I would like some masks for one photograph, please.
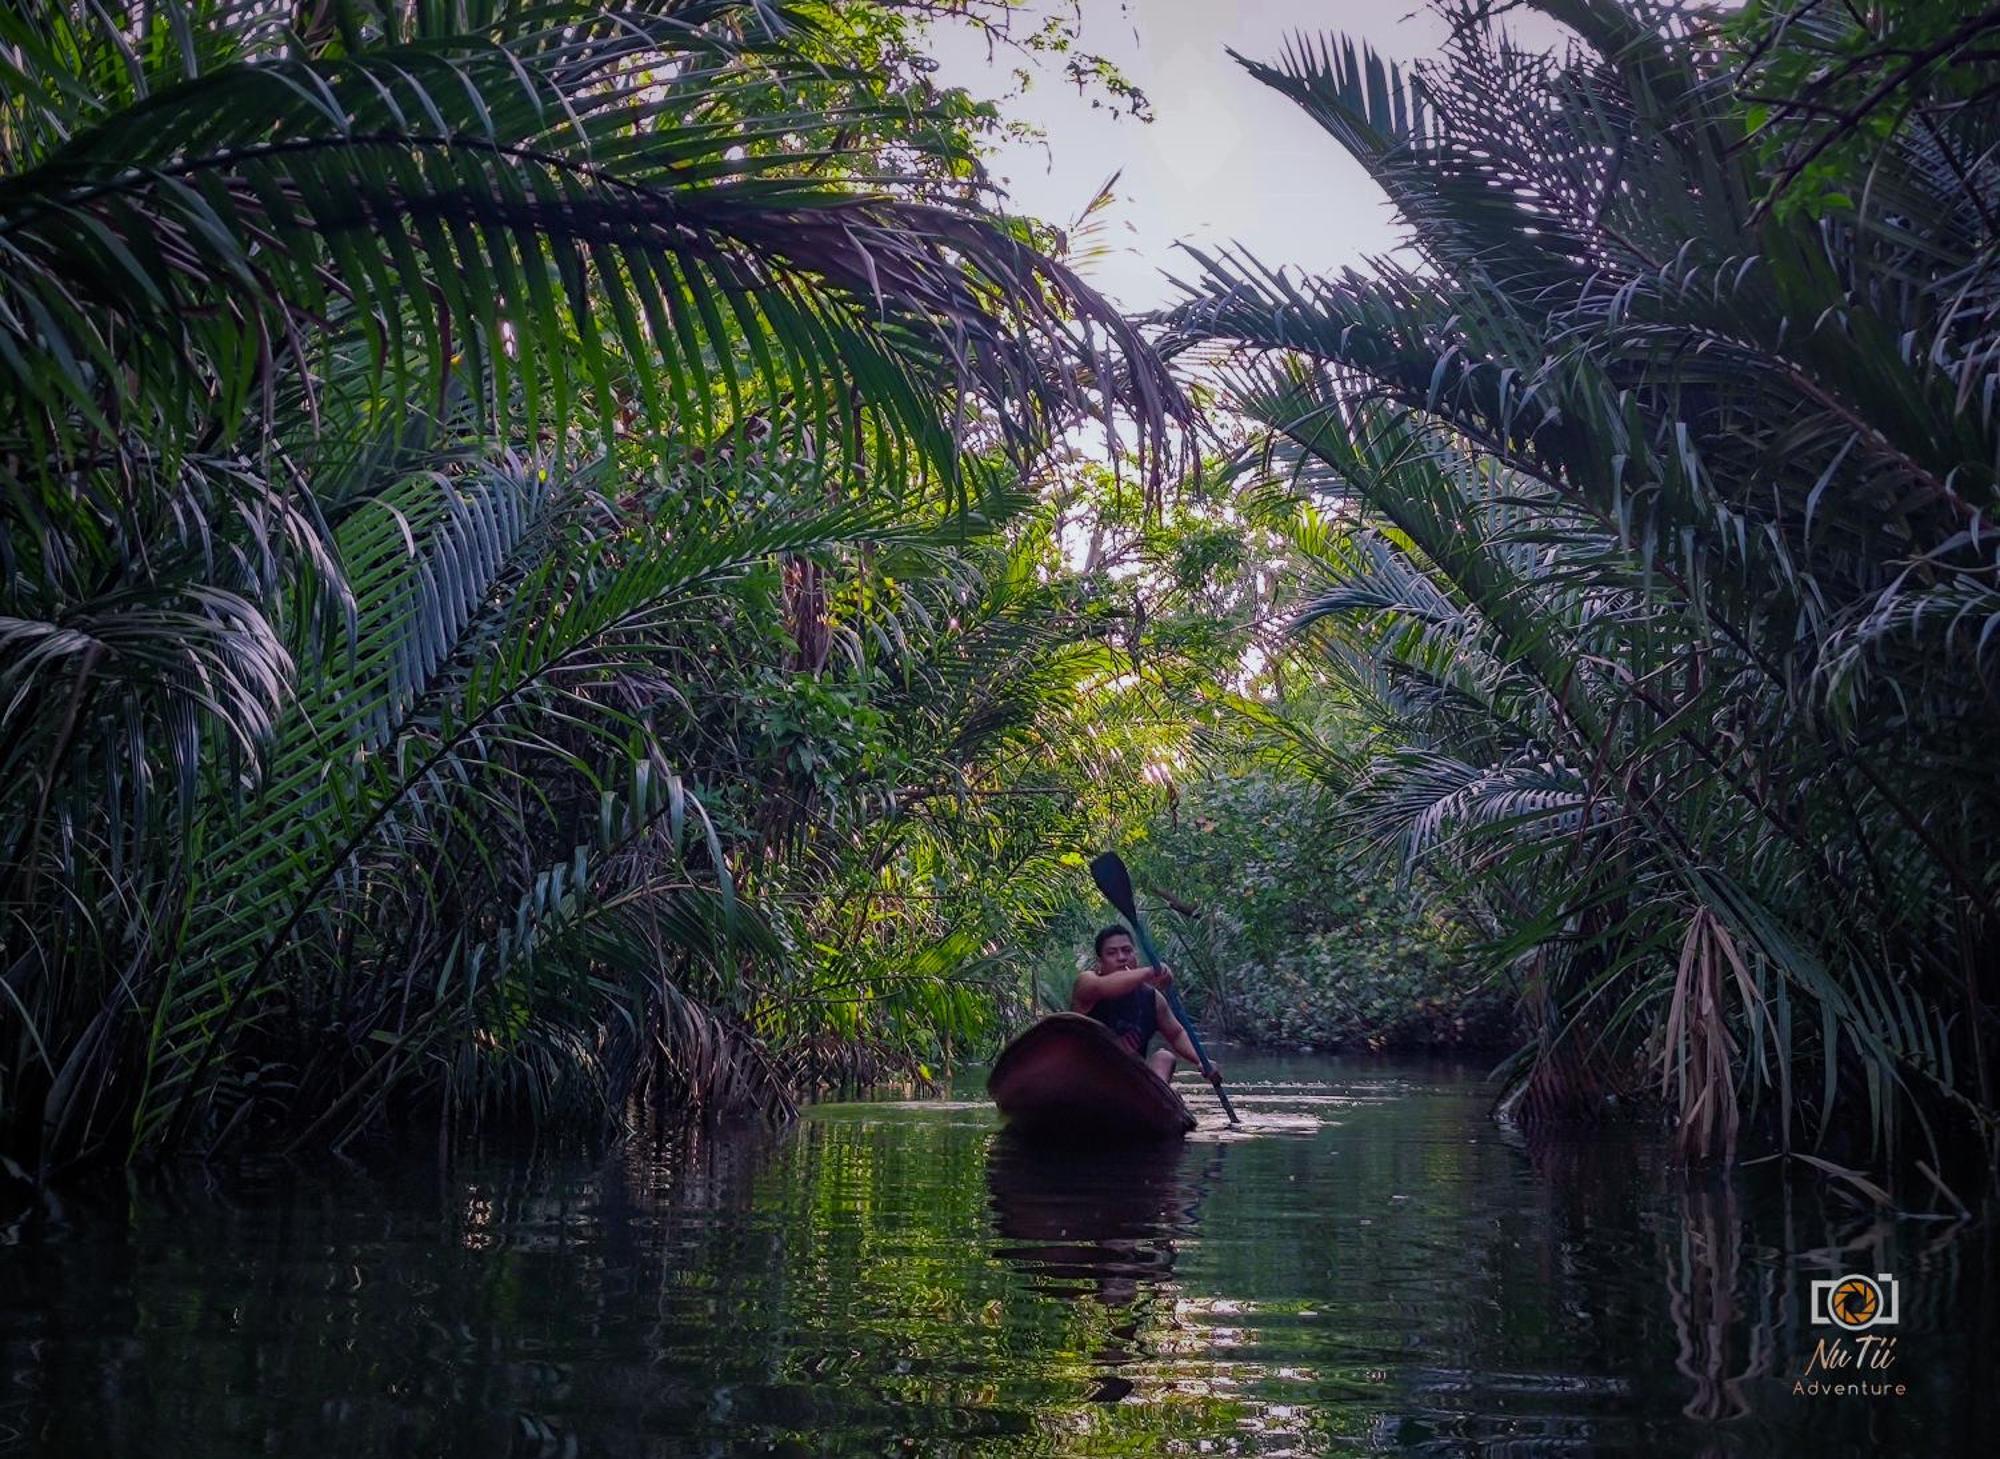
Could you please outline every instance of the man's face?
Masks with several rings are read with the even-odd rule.
[[[1133,968],[1137,965],[1136,953],[1131,937],[1122,934],[1106,938],[1098,960],[1100,973],[1109,974]]]

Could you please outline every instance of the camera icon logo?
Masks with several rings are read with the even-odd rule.
[[[1886,1272],[1874,1275],[1850,1274],[1833,1279],[1813,1280],[1810,1284],[1810,1321],[1816,1325],[1830,1325],[1849,1331],[1861,1331],[1876,1326],[1893,1325],[1899,1323],[1899,1288],[1896,1279]]]

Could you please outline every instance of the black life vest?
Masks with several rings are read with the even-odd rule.
[[[1103,1024],[1134,1048],[1134,1052],[1143,1055],[1158,1029],[1157,994],[1154,988],[1144,985],[1118,997],[1102,1000],[1092,1006],[1089,1016]]]

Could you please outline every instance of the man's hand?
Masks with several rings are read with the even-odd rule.
[[[1173,974],[1168,966],[1163,964],[1149,970],[1145,985],[1162,990],[1172,984],[1174,980]]]

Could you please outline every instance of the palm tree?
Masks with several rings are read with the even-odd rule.
[[[1538,1036],[1523,1075],[1529,1113],[1586,1109],[1654,1062],[1691,1156],[1731,1151],[1745,1100],[1785,1149],[1801,1134],[1859,1155],[1917,1137],[1930,1161],[1967,1130],[1995,1153],[1996,792],[1976,748],[1993,703],[1991,630],[2000,613],[1989,519],[1996,505],[1991,228],[1963,159],[1993,157],[1993,118],[1961,107],[1949,147],[1912,133],[1874,157],[1839,211],[1772,209],[1729,34],[1707,17],[1585,0],[1540,0],[1576,39],[1558,55],[1518,48],[1480,7],[1457,7],[1447,56],[1406,76],[1348,42],[1303,40],[1251,73],[1299,103],[1380,181],[1407,227],[1415,260],[1308,282],[1236,254],[1209,258],[1168,322],[1172,349],[1224,346],[1233,404],[1265,429],[1272,474],[1322,505],[1319,592],[1299,624],[1386,732],[1376,754],[1326,762],[1366,829],[1429,861],[1505,928],[1495,954],[1526,961]]]
[[[730,851],[703,810],[702,736],[667,732],[768,601],[774,562],[847,560],[892,546],[942,566],[1004,515],[1012,467],[1090,400],[1118,404],[1155,462],[1180,399],[1131,330],[1062,266],[950,184],[960,159],[907,140],[949,128],[830,59],[844,44],[838,11],[732,0],[632,0],[614,7],[476,0],[441,5],[157,0],[126,5],[33,4],[0,17],[0,381],[0,646],[5,1144],[41,1162],[224,1140],[263,1125],[296,1142],[351,1133],[399,1087],[431,1090],[442,1119],[500,1102],[613,1108],[654,1056],[702,1045],[715,1083],[757,1083],[749,1055],[676,977],[727,989],[746,961],[779,953],[764,920],[734,899]]]

